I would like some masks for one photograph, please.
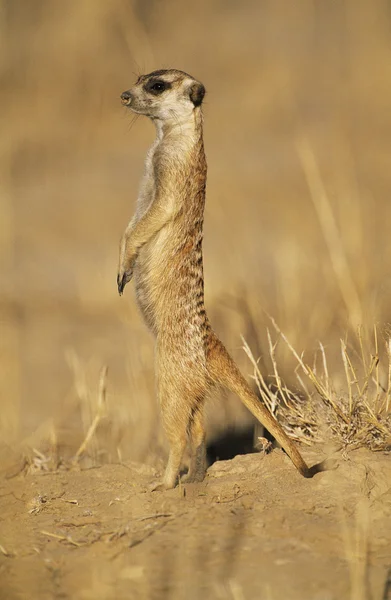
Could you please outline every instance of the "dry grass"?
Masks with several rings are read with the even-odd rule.
[[[273,370],[269,383],[267,383],[245,339],[244,349],[254,368],[254,377],[260,396],[272,414],[281,417],[284,427],[290,436],[305,444],[316,442],[334,442],[346,450],[367,447],[374,451],[387,451],[391,449],[391,415],[389,410],[391,401],[390,374],[391,370],[390,355],[390,337],[384,341],[385,351],[379,356],[377,332],[375,327],[373,338],[373,352],[366,356],[360,328],[357,333],[357,338],[349,350],[345,341],[340,339],[341,369],[345,376],[345,381],[335,380],[328,366],[328,358],[324,346],[320,343],[318,353],[312,359],[310,365],[304,355],[297,352],[272,318],[270,319],[277,334],[277,341],[273,342],[269,329],[267,330],[270,360]],[[285,385],[279,373],[276,355],[277,345],[281,341],[286,345],[297,362],[296,374],[297,380],[297,387],[290,389]]]
[[[5,454],[28,448],[28,461],[33,469],[55,468],[78,458],[105,462],[133,458],[149,462],[162,453],[163,444],[154,397],[152,344],[129,295],[120,301],[114,288],[119,235],[132,212],[144,154],[154,132],[142,119],[132,127],[117,98],[134,78],[133,72],[171,65],[193,73],[207,84],[205,122],[209,172],[205,243],[207,304],[217,331],[245,370],[248,363],[238,347],[242,333],[262,398],[295,438],[307,444],[332,436],[348,448],[366,445],[375,450],[390,448],[390,338],[385,332],[390,319],[391,289],[387,256],[391,254],[388,219],[390,190],[389,149],[391,118],[387,99],[391,88],[389,14],[386,2],[347,2],[323,8],[311,0],[295,5],[283,1],[226,7],[204,1],[185,10],[179,2],[133,4],[125,0],[54,3],[42,0],[30,7],[21,2],[0,2],[2,111],[0,215],[0,359],[0,428]],[[210,432],[249,420],[235,400],[225,400],[210,423]],[[97,390],[102,364],[109,367],[105,402]],[[279,325],[270,331],[269,313]]]

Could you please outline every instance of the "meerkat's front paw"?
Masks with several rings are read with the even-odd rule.
[[[133,267],[131,267],[131,268],[125,271],[119,270],[117,277],[117,282],[118,292],[120,296],[122,295],[126,284],[130,282],[133,276]]]
[[[130,259],[121,260],[118,270],[117,279],[117,284],[119,295],[122,295],[124,289],[126,284],[130,282],[133,276],[134,267],[136,260],[136,255],[134,258]]]
[[[129,234],[126,230],[120,242],[119,264],[118,267],[117,282],[118,292],[121,297],[126,284],[130,282],[133,276],[133,272],[137,257],[137,253],[131,243]]]

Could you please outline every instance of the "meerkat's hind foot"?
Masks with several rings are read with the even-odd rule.
[[[154,484],[150,489],[150,491],[163,491],[175,488],[177,484],[179,476],[179,472],[181,460],[183,454],[185,443],[185,439],[181,440],[180,438],[176,440],[177,442],[175,449],[171,449],[163,480]]]
[[[206,473],[206,461],[200,461],[194,465],[190,465],[189,471],[184,475],[180,478],[182,483],[201,483],[205,479]]]
[[[174,485],[168,485],[163,481],[161,482],[156,482],[150,486],[148,491],[150,492],[161,491],[165,491],[171,489],[172,489],[175,487],[175,483]]]
[[[203,481],[205,477],[206,473],[206,448],[205,443],[203,440],[195,450],[191,457],[190,465],[188,473],[181,478],[181,482],[186,483],[199,483]]]
[[[182,476],[181,479],[181,483],[186,483],[184,484],[191,483],[200,483],[204,480],[205,476],[205,471],[199,472],[195,472],[191,473],[189,470],[189,472]]]

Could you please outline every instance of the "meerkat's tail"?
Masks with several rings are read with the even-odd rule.
[[[215,382],[222,385],[238,395],[243,403],[258,420],[274,437],[288,455],[300,473],[305,477],[310,477],[323,468],[308,468],[302,457],[292,441],[287,435],[278,422],[252,391],[250,387],[242,375],[222,343],[212,333],[212,337],[208,359],[209,374]]]

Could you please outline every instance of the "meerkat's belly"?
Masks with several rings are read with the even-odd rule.
[[[163,244],[167,235],[163,230],[150,242],[141,249],[137,259],[134,271],[134,280],[137,304],[147,325],[155,335],[158,333],[159,313],[161,312],[161,302],[163,291],[167,284],[168,272],[170,270],[165,268],[169,260],[167,244]]]
[[[197,329],[199,325],[196,312],[200,306],[200,287],[202,287],[202,305],[203,303],[203,277],[194,266],[192,247],[183,249],[186,244],[179,244],[177,236],[168,227],[160,231],[151,242],[143,247],[137,260],[134,274],[137,302],[146,323],[155,335],[168,330],[171,336],[178,334],[197,336]]]

